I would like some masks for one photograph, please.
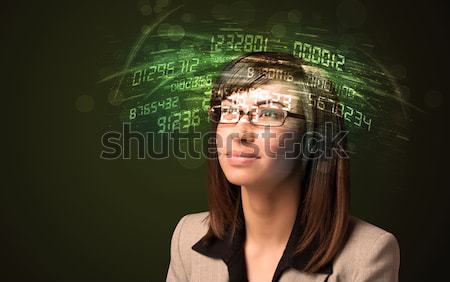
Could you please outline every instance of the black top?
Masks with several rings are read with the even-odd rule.
[[[244,217],[241,200],[239,210],[240,223],[234,240],[231,240],[231,232],[227,232],[224,240],[214,237],[209,245],[206,244],[204,236],[196,243],[191,248],[200,253],[209,257],[223,259],[228,268],[230,282],[248,282],[244,250],[244,243],[246,234]],[[273,277],[272,282],[278,281],[285,270],[292,267],[298,270],[302,271],[318,247],[317,240],[301,253],[294,256],[292,255],[300,235],[301,229],[299,207],[294,225],[282,256],[278,264]],[[319,273],[332,274],[332,264],[331,262],[318,270]]]

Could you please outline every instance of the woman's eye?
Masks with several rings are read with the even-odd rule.
[[[278,110],[268,109],[262,109],[261,112],[260,116],[265,118],[269,118],[278,119],[280,116],[280,112]]]

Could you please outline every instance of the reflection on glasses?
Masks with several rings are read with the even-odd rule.
[[[217,123],[230,124],[234,124],[238,122],[243,114],[248,114],[251,123],[255,125],[263,126],[267,126],[274,127],[283,125],[287,117],[292,117],[301,119],[305,119],[305,115],[295,113],[279,108],[266,105],[252,106],[250,110],[245,111],[241,108],[234,105],[230,106],[218,105],[210,108],[208,111],[211,121]]]

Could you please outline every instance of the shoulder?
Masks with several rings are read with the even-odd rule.
[[[342,249],[337,255],[333,265],[333,274],[343,276],[350,281],[397,281],[400,261],[400,251],[397,238],[391,233],[375,225],[355,216],[350,216],[350,225],[348,235],[345,243]]]
[[[205,211],[203,212],[193,213],[184,215],[178,222],[175,228],[174,235],[178,236],[179,241],[186,245],[192,245],[203,237],[207,233],[208,229],[209,211]]]
[[[192,260],[193,255],[190,246],[204,235],[208,228],[208,223],[207,223],[209,212],[200,212],[182,216],[176,225],[171,239],[170,256],[170,261],[166,281],[190,281],[194,274],[191,272],[193,263]]]

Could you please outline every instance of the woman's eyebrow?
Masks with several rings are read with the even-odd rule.
[[[271,104],[278,104],[282,106],[282,107],[286,107],[286,105],[278,101],[273,101],[273,99],[271,98],[266,99],[260,100],[256,102],[256,106],[260,106],[259,105],[268,103],[269,101],[273,103]],[[221,101],[224,102],[224,101],[232,103],[234,100],[234,99],[230,97],[227,97]]]
[[[270,101],[271,101],[272,104],[276,103],[277,104],[282,105],[280,106],[286,107],[286,105],[278,101],[274,101],[271,99],[263,99],[265,100],[261,100],[256,102],[256,106],[258,106],[262,104],[267,104],[269,100]]]

